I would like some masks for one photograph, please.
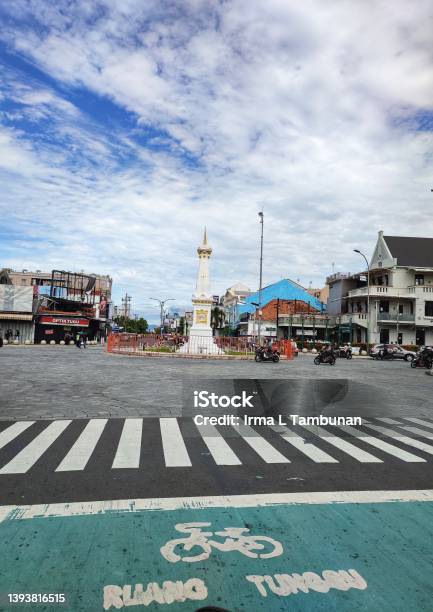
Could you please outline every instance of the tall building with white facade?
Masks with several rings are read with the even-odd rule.
[[[245,299],[253,293],[250,288],[241,282],[237,282],[232,286],[227,289],[222,299],[222,304],[224,308],[226,316],[226,320],[231,329],[236,326],[238,318],[238,306],[244,304],[245,304]]]
[[[370,343],[395,343],[409,345],[433,344],[433,238],[385,236],[381,230],[370,263]],[[340,324],[355,328],[354,340],[366,341],[368,288],[366,280],[367,270],[360,274],[345,279],[346,284],[351,281],[361,286],[348,289],[345,295],[341,296]],[[330,276],[330,299],[328,312],[332,312],[332,297],[335,293],[335,282]]]

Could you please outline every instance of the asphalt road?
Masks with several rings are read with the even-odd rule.
[[[307,429],[299,426],[287,428],[259,426],[238,430],[225,425],[201,434],[190,418],[149,419],[127,419],[52,421],[36,421],[0,448],[0,503],[5,505],[16,504],[35,504],[125,499],[185,497],[301,492],[428,489],[433,488],[433,420],[417,423],[402,419],[399,425],[371,419],[368,425],[348,431],[337,427]],[[14,423],[3,421],[0,428],[0,447],[11,430],[13,434]],[[52,438],[45,443],[44,436],[49,436],[52,429]],[[91,434],[96,424],[98,436]],[[129,440],[125,437],[129,424]]]

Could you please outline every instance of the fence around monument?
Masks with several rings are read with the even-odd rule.
[[[107,351],[113,353],[142,355],[148,353],[179,353],[179,355],[192,354],[196,355],[201,353],[202,338],[198,336],[184,336],[172,334],[166,334],[162,335],[152,334],[112,333],[107,340]],[[219,336],[214,338],[216,344],[223,351],[222,355],[231,356],[254,356],[257,338],[252,336],[228,337]],[[289,359],[293,358],[294,354],[291,342],[286,340],[273,341],[273,348],[279,350],[282,357]],[[184,352],[180,349],[187,343],[187,350]]]

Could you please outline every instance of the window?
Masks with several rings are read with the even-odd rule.
[[[425,316],[429,317],[433,317],[433,301],[426,301],[425,304]]]
[[[403,313],[403,304],[399,304],[399,309],[398,307],[399,313],[399,315],[402,315]]]
[[[422,346],[425,345],[425,330],[423,329],[417,328],[416,331],[416,343],[418,346]]]
[[[389,342],[389,329],[381,329],[380,332],[380,342],[384,344],[390,343]]]
[[[379,276],[377,279],[377,284],[380,286],[384,285],[383,284],[383,280],[382,276]]]
[[[379,306],[379,311],[388,313],[389,311],[389,302],[387,301],[380,301]]]
[[[424,285],[424,275],[418,274],[416,275],[415,276],[415,285],[419,286]]]

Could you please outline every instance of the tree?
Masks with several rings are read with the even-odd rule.
[[[217,306],[212,307],[211,316],[211,325],[212,329],[219,329],[223,327],[225,322],[225,311]]]
[[[121,327],[122,327],[125,332],[142,334],[146,333],[148,329],[148,325],[147,320],[143,318],[135,319],[130,319],[123,316],[119,316],[114,319],[114,322]]]

